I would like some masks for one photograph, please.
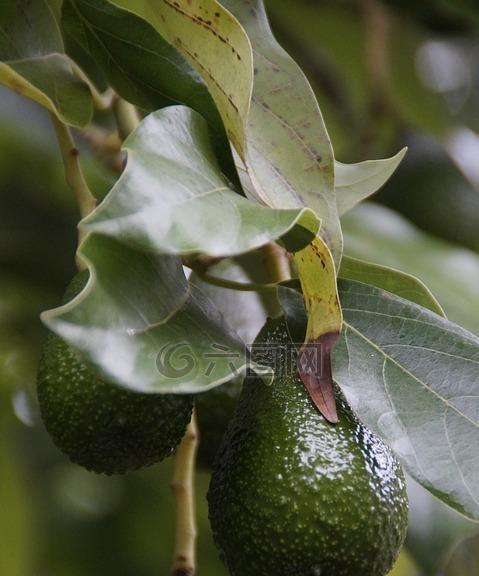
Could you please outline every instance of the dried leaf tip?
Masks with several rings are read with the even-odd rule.
[[[339,337],[339,333],[335,332],[328,332],[317,339],[304,344],[299,353],[297,363],[298,373],[310,396],[311,400],[326,420],[333,424],[337,423],[339,420],[337,412],[332,374],[331,359],[331,353]]]

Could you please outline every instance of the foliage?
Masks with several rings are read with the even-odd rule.
[[[477,198],[478,176],[457,150],[460,138],[477,130],[478,74],[467,54],[478,45],[476,6],[461,1],[452,12],[444,2],[430,2],[431,11],[408,11],[398,2],[341,3],[276,0],[267,6],[277,36],[302,67],[276,41],[261,0],[208,0],[153,3],[143,0],[8,0],[0,7],[0,83],[44,107],[62,125],[77,128],[87,182],[102,203],[80,223],[79,263],[89,268],[91,280],[78,298],[41,316],[48,327],[74,346],[90,364],[118,385],[143,392],[192,393],[227,384],[248,366],[247,348],[261,324],[242,320],[238,306],[262,319],[281,304],[298,344],[320,342],[324,334],[342,335],[332,353],[333,376],[359,417],[391,446],[411,476],[433,494],[469,518],[479,521],[477,374],[479,356]],[[0,138],[2,181],[7,192],[1,266],[5,279],[0,291],[2,400],[19,391],[27,404],[42,329],[37,320],[39,308],[53,306],[72,272],[75,213],[62,192],[52,149],[16,128]],[[275,241],[291,254],[292,282],[266,276],[259,256],[264,245]],[[130,102],[139,108],[142,121],[123,144],[127,162],[120,174],[110,170],[124,161],[112,132],[121,116],[117,103]],[[411,553],[427,576],[443,568],[449,554],[438,553],[438,564],[410,545]],[[9,417],[4,421],[5,462],[21,459],[6,439],[10,433],[32,438]],[[19,542],[28,539],[29,512],[18,503],[19,516],[14,528]],[[238,292],[210,283],[211,276],[230,282],[252,282],[257,292]],[[463,519],[444,541],[447,551],[458,538],[476,531]],[[13,469],[7,479],[10,502],[21,502],[25,482],[16,482]],[[326,376],[309,382],[308,389],[326,399],[333,381]],[[438,53],[457,68],[449,83],[437,71]],[[407,143],[412,153],[377,198],[382,204],[360,203],[382,188],[403,160]],[[29,566],[12,558],[9,573],[28,574]],[[164,369],[164,353],[173,354],[176,373]],[[331,396],[318,407],[334,420]],[[253,365],[268,383],[272,371]],[[420,231],[391,208],[412,219]],[[211,351],[220,352],[211,368]],[[379,26],[382,32],[372,36],[371,26]],[[194,367],[184,372],[184,359]],[[190,279],[183,266],[194,269]]]

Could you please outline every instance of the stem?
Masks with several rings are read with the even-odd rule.
[[[291,279],[289,260],[287,251],[274,242],[270,242],[262,247],[261,250],[264,256],[264,262],[269,281],[274,284]],[[263,304],[265,305],[268,315],[272,317],[276,317],[282,315],[282,309],[276,291],[271,297],[263,298]]]
[[[119,97],[117,95],[113,101],[113,109],[117,123],[119,135],[122,140],[125,140],[131,132],[137,128],[141,120],[138,112],[135,106]]]
[[[395,104],[392,98],[391,62],[390,61],[393,23],[387,6],[379,0],[362,0],[364,43],[364,49],[365,75],[369,92],[368,113],[365,118],[365,123],[362,130],[361,146],[364,156],[368,157],[377,153],[374,148],[380,135],[381,124],[386,118],[389,123],[392,119],[401,128],[405,123],[402,113]]]
[[[111,107],[115,94],[113,90],[109,88],[102,93],[99,92],[84,72],[76,63],[72,61],[71,63],[74,74],[82,81],[87,84],[90,90],[92,96],[92,100],[95,107],[99,110],[105,110]]]
[[[80,135],[82,139],[88,146],[93,155],[109,170],[117,174],[122,172],[124,167],[123,157],[121,151],[121,141],[117,132],[110,132],[98,126],[93,125],[81,130]]]
[[[79,159],[79,151],[76,147],[70,129],[53,114],[51,116],[63,160],[66,182],[75,194],[82,219],[92,212],[96,208],[97,201],[89,188],[82,171]],[[77,257],[77,266],[79,270],[84,269],[84,265]],[[83,238],[83,233],[79,230],[78,237],[78,243],[80,244]]]
[[[250,283],[238,282],[202,273],[197,272],[198,276],[205,282],[222,288],[240,291],[254,291],[258,292],[265,291],[275,291],[277,287],[276,284],[270,284]]]
[[[172,570],[172,576],[196,576],[196,538],[197,534],[194,489],[194,479],[196,455],[198,443],[198,433],[195,412],[193,412],[192,418],[176,454],[175,467],[171,486],[176,502],[176,522],[175,547]]]
[[[262,247],[262,251],[264,255],[265,266],[269,279],[271,283],[277,283],[291,279],[289,260],[286,250],[281,247],[275,242],[270,242]]]

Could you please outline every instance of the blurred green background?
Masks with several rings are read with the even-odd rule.
[[[396,267],[419,276],[436,295],[450,318],[479,335],[479,9],[475,0],[434,0],[422,1],[270,0],[267,4],[276,35],[303,68],[317,93],[339,161],[352,162],[391,155],[406,144],[410,150],[398,172],[374,199],[351,212],[343,219],[347,254]],[[47,114],[29,102],[1,88],[0,93],[0,429],[0,575],[13,576],[105,576],[116,574],[142,576],[166,575],[169,571],[174,521],[173,505],[168,486],[172,465],[171,460],[144,472],[112,478],[93,475],[69,463],[53,446],[41,424],[35,400],[35,375],[40,347],[46,333],[39,319],[39,311],[55,306],[74,271],[77,211],[63,176],[62,165]],[[411,482],[411,519],[407,545],[393,576],[473,576],[479,573],[479,526],[464,520]],[[227,576],[211,540],[204,497],[209,475],[198,473],[200,575]],[[92,146],[91,139],[78,137],[84,165],[91,188],[102,198],[116,178],[110,159]],[[110,119],[98,117],[97,121],[107,129]]]

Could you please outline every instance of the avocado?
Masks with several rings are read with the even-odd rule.
[[[256,361],[275,368],[275,380],[269,387],[253,374],[246,378],[238,404],[217,456],[208,494],[210,520],[215,541],[232,576],[384,576],[389,571],[398,555],[406,534],[408,505],[405,480],[401,467],[391,450],[355,417],[338,389],[336,393],[339,424],[329,424],[315,408],[296,372],[295,353],[283,318],[267,322],[259,335],[253,356]]]
[[[210,390],[196,395],[195,400],[196,413],[200,439],[197,455],[197,462],[199,467],[207,470],[211,470],[213,466],[216,454],[221,444],[222,438],[226,430],[228,424],[233,415],[234,411],[242,386],[242,378],[235,378],[224,384]]]
[[[56,446],[74,462],[94,472],[109,474],[129,472],[159,462],[171,454],[182,438],[191,417],[193,401],[191,396],[185,395],[140,393],[121,387],[102,378],[88,365],[83,362],[72,347],[55,334],[50,333],[47,338],[39,364],[37,383],[38,400],[43,421]],[[88,278],[87,272],[76,275],[65,293],[66,302],[81,291]]]

